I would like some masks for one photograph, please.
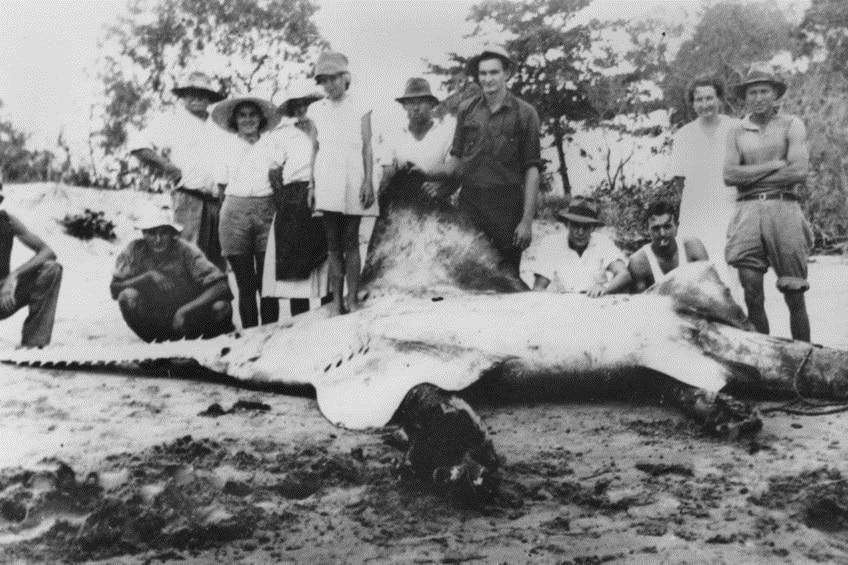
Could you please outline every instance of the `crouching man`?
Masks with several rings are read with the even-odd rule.
[[[183,227],[174,223],[168,213],[162,210],[146,212],[135,226],[142,231],[142,238],[132,241],[118,257],[110,288],[112,297],[118,301],[123,316],[129,327],[144,341],[166,341],[184,338],[211,337],[233,331],[231,302],[232,298],[225,273],[212,264],[198,247],[178,237]]]
[[[62,275],[62,266],[55,261],[56,256],[52,249],[15,217],[4,210],[0,210],[0,320],[8,318],[25,306],[29,306],[29,313],[23,324],[22,335],[22,347],[40,347],[49,344],[51,338]],[[15,237],[35,253],[30,259],[15,269],[10,269],[11,251]],[[0,203],[3,199],[2,183],[0,183]]]

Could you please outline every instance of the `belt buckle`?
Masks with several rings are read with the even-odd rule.
[[[767,198],[767,193],[761,193],[757,195],[757,199],[761,201],[765,201]]]

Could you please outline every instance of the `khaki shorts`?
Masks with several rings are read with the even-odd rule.
[[[813,234],[797,201],[775,200],[754,200],[737,202],[736,212],[728,227],[725,257],[728,264],[736,268],[745,268],[765,272],[771,265],[777,275],[777,288],[783,292],[809,289],[807,278],[807,261],[813,244]]]
[[[275,209],[273,198],[271,195],[262,197],[250,197],[226,196],[221,209],[219,230],[222,254],[227,257],[238,255],[246,255],[250,256],[265,253],[267,241],[272,222]]]

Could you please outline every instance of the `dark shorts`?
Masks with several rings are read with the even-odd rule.
[[[258,254],[264,254],[275,210],[273,195],[262,197],[249,197],[227,196],[222,206],[219,230],[222,252],[225,257],[240,255],[254,256]]]
[[[745,268],[765,273],[770,265],[777,275],[777,287],[781,292],[809,290],[807,263],[813,241],[812,230],[804,217],[799,202],[775,199],[742,201],[738,202],[735,214],[728,227],[725,257],[728,264],[738,269]]]

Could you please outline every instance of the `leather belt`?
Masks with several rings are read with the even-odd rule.
[[[762,193],[738,196],[737,201],[751,201],[758,200],[762,201],[767,200],[778,200],[799,201],[799,198],[795,194],[784,192],[766,192]]]

